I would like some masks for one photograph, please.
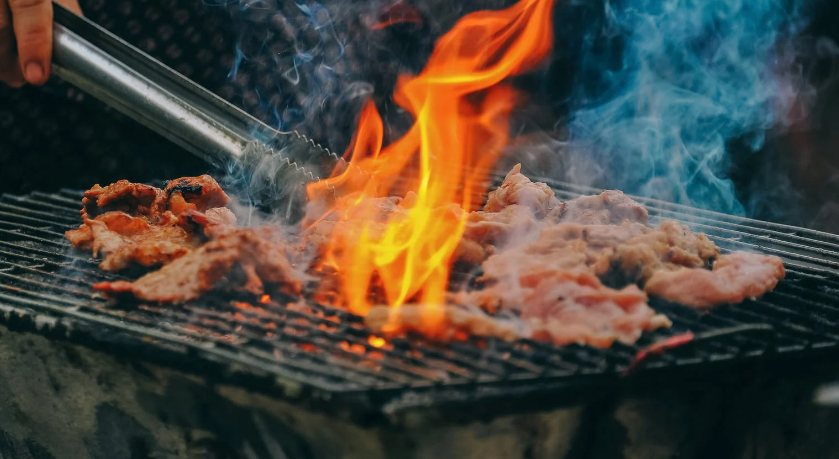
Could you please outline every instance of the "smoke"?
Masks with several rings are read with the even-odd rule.
[[[746,214],[729,174],[733,147],[747,153],[759,151],[764,145],[768,129],[783,129],[803,119],[817,94],[796,59],[800,50],[798,35],[808,23],[809,2],[786,3],[775,0],[621,0],[604,2],[603,21],[594,23],[585,31],[578,66],[571,81],[573,90],[568,100],[567,136],[558,144],[562,151],[558,175],[572,182],[620,188],[627,192],[735,214]]]

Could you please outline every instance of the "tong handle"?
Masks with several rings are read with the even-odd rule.
[[[53,70],[56,75],[193,153],[217,165],[241,158],[245,148],[254,138],[253,134],[260,131],[270,137],[276,137],[281,134],[247,114],[92,22],[76,15],[60,5],[54,3],[54,33]]]

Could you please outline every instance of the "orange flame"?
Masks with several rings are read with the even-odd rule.
[[[464,231],[468,210],[472,208],[474,197],[486,192],[486,173],[496,162],[508,142],[510,113],[517,101],[517,93],[504,80],[535,68],[549,52],[552,44],[552,12],[554,0],[521,0],[515,5],[503,11],[481,11],[465,16],[445,35],[439,39],[425,69],[417,77],[400,77],[393,99],[415,117],[415,124],[403,137],[382,149],[383,129],[381,117],[371,101],[363,108],[353,145],[346,151],[351,165],[343,170],[336,170],[330,178],[308,185],[309,198],[315,203],[327,189],[336,188],[340,197],[328,216],[343,225],[332,233],[326,256],[326,264],[336,269],[341,280],[345,305],[354,313],[365,315],[373,305],[369,299],[370,291],[379,288],[395,313],[405,302],[418,301],[425,305],[423,318],[432,328],[443,320],[442,312],[453,255]],[[403,199],[388,198],[399,190],[409,190]],[[383,206],[396,207],[394,212],[383,212]]]

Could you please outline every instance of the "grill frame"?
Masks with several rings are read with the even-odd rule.
[[[68,275],[72,270],[111,280],[124,277],[100,272],[92,258],[72,251],[60,231],[77,226],[81,192],[66,189],[54,194],[38,192],[23,196],[3,195],[0,201],[0,321],[13,330],[33,331],[106,351],[200,373],[214,379],[294,400],[324,411],[349,413],[354,419],[364,421],[417,408],[434,407],[456,412],[462,407],[495,414],[507,411],[538,410],[550,405],[578,402],[583,396],[603,393],[635,382],[670,381],[683,375],[718,377],[721,370],[777,364],[782,359],[787,370],[792,363],[808,365],[839,354],[839,295],[830,307],[830,292],[839,293],[839,236],[804,229],[741,218],[643,198],[634,198],[649,208],[653,223],[660,217],[675,218],[707,233],[722,249],[755,248],[784,257],[790,275],[767,300],[724,307],[705,314],[683,307],[652,300],[651,305],[674,319],[674,329],[646,335],[638,345],[599,350],[578,346],[559,348],[540,343],[526,343],[542,360],[515,350],[515,346],[490,340],[487,350],[466,342],[431,348],[418,341],[401,340],[395,344],[417,345],[425,354],[421,360],[439,359],[414,368],[405,368],[406,358],[383,359],[388,371],[374,370],[373,377],[354,366],[352,348],[338,350],[342,358],[328,360],[313,372],[339,372],[328,364],[348,367],[356,384],[336,383],[307,374],[309,362],[295,361],[296,354],[280,355],[278,365],[263,353],[243,352],[241,346],[218,340],[208,346],[206,338],[167,322],[143,323],[122,309],[93,309],[78,303],[91,294],[87,282]],[[738,325],[718,312],[727,310],[736,317],[749,317],[751,303],[794,318],[786,325],[772,324],[779,337],[758,328],[652,357],[633,378],[620,377],[631,357],[654,336],[671,335],[689,329],[700,331]],[[351,344],[364,346],[367,354],[378,351],[364,343],[367,333],[356,316],[324,306],[314,306],[326,315],[339,317],[339,327]],[[64,286],[34,283],[38,276],[47,281],[59,278],[48,267],[58,268],[60,277],[77,287],[62,295],[22,290],[11,282],[59,290]],[[536,178],[549,184],[561,199],[600,191]],[[785,296],[790,303],[806,301],[787,291],[812,296],[824,304],[810,301],[811,310],[791,309],[772,303],[772,298]],[[464,378],[435,379],[432,373],[446,367],[449,374],[463,373]],[[432,372],[424,381],[407,379],[405,374]],[[387,373],[394,382],[388,384],[370,382]],[[509,367],[527,369],[522,373],[510,376]],[[166,308],[176,320],[181,308]],[[495,401],[491,407],[476,403],[489,400]],[[199,308],[195,317],[211,313]],[[61,248],[59,252],[46,251],[45,247]],[[573,371],[573,365],[583,366],[583,371]],[[728,348],[728,353],[708,351]],[[480,377],[461,371],[465,367]],[[709,317],[718,327],[705,323]],[[25,299],[28,294],[41,299]]]

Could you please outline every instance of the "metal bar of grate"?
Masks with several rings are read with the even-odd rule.
[[[646,334],[634,345],[617,345],[604,350],[575,345],[562,347],[531,341],[508,343],[492,339],[439,345],[418,339],[396,339],[378,347],[371,345],[362,318],[318,303],[286,307],[282,297],[267,305],[252,302],[243,306],[243,298],[214,298],[178,307],[146,305],[128,310],[109,306],[88,287],[91,283],[123,277],[98,270],[97,261],[85,254],[74,252],[62,236],[65,230],[78,226],[79,191],[63,190],[58,193],[0,197],[0,307],[107,328],[148,341],[148,346],[186,348],[210,359],[268,374],[271,378],[336,395],[428,388],[464,391],[465,395],[485,387],[519,387],[545,381],[575,381],[593,377],[614,378],[626,369],[637,352],[656,340],[688,331],[700,333],[734,328],[749,324],[762,326],[763,333],[738,333],[695,344],[674,354],[654,356],[645,367],[663,369],[839,347],[839,236],[724,215],[642,198],[653,219],[667,218],[681,221],[706,234],[725,250],[759,250],[780,255],[788,265],[788,276],[776,290],[758,301],[719,307],[707,313],[653,299],[652,306],[672,319],[673,328]],[[562,199],[597,191],[547,181]]]

